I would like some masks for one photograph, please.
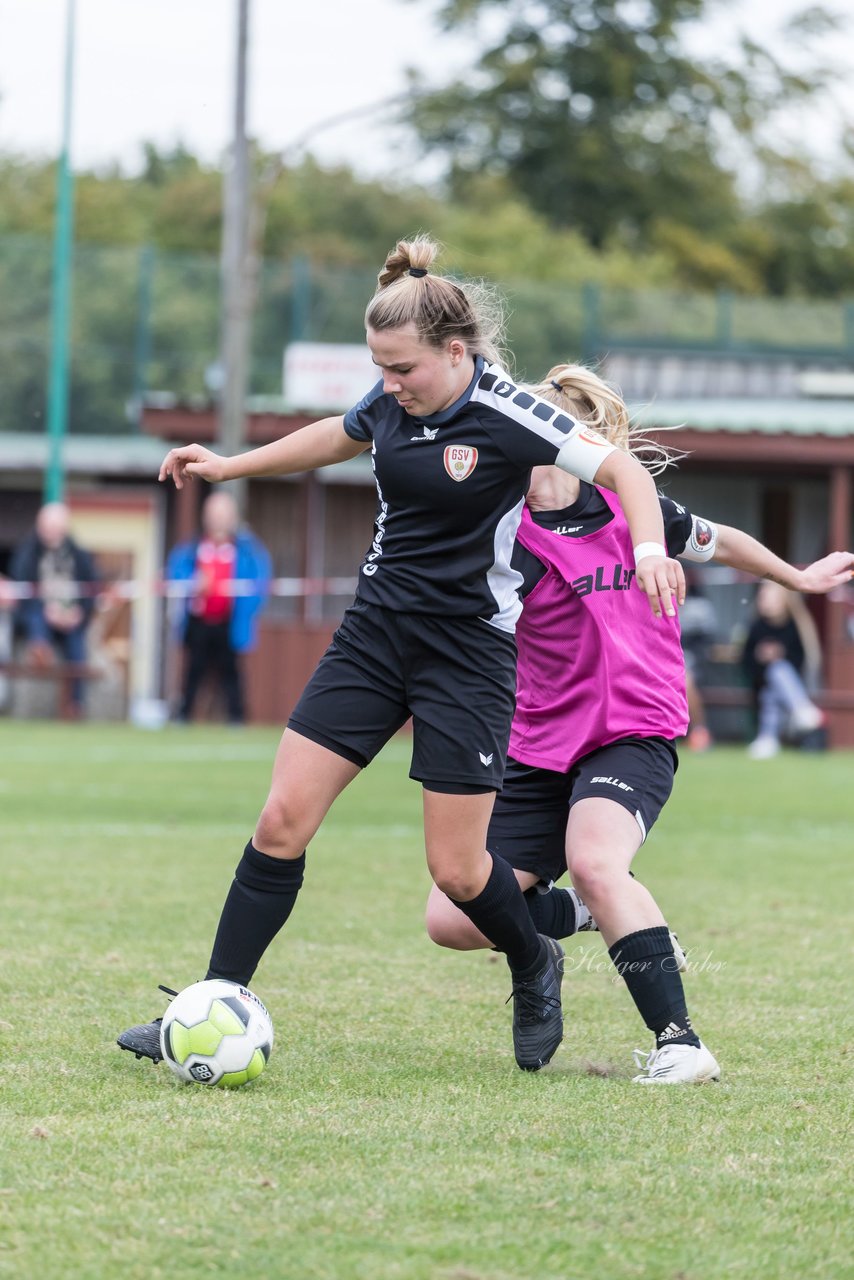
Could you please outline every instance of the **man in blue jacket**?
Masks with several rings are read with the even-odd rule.
[[[218,679],[225,697],[228,720],[233,724],[244,723],[245,711],[240,655],[256,647],[258,617],[270,590],[271,560],[266,548],[249,530],[241,529],[237,504],[228,492],[211,493],[202,506],[202,537],[176,547],[169,556],[166,571],[168,581],[191,583],[181,616],[181,632],[186,651],[186,664],[178,720],[190,721],[199,687],[209,671]]]

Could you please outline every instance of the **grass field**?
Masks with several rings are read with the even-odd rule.
[[[548,1070],[527,1076],[513,1062],[506,967],[494,955],[440,952],[423,935],[422,911],[428,883],[422,855],[419,788],[407,780],[407,743],[397,740],[339,802],[313,846],[300,905],[252,983],[273,1014],[278,1040],[266,1075],[236,1093],[181,1086],[167,1070],[118,1051],[115,1033],[162,1011],[156,983],[182,987],[203,974],[223,893],[265,795],[277,734],[212,728],[150,733],[119,727],[0,724],[3,902],[0,1029],[0,1276],[18,1278],[284,1277],[295,1280],[703,1280],[854,1276],[852,1212],[852,756],[791,754],[758,764],[733,749],[683,759],[673,800],[637,864],[689,951],[688,997],[695,1024],[722,1064],[723,1082],[700,1089],[632,1086],[631,1048],[651,1046],[596,934],[568,946],[565,1041]]]

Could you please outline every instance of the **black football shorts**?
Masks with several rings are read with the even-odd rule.
[[[627,737],[587,755],[567,773],[555,772],[508,759],[503,788],[497,795],[487,837],[487,848],[515,868],[533,872],[546,882],[556,881],[566,870],[565,836],[569,809],[582,798],[602,797],[620,804],[636,818],[644,840],[670,795],[678,760],[672,743],[660,737],[647,738]]]
[[[349,608],[288,721],[288,727],[361,766],[368,764],[398,729],[412,716],[413,747],[410,776],[439,791],[483,792],[500,789],[515,702],[516,651],[515,638],[476,618],[405,614],[357,599]]]

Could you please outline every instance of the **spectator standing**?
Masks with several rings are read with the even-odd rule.
[[[15,582],[32,585],[33,594],[19,602],[16,613],[16,627],[24,637],[30,662],[38,666],[50,666],[59,656],[64,662],[83,664],[86,660],[86,634],[94,612],[97,576],[93,557],[70,536],[70,512],[64,503],[52,502],[41,507],[37,515],[34,530],[14,551],[10,564],[10,576]],[[84,681],[75,680],[70,683],[69,702],[63,713],[69,718],[80,719],[84,705]]]
[[[207,674],[216,676],[225,698],[227,718],[234,725],[245,721],[245,703],[240,655],[253,649],[257,642],[258,618],[270,591],[271,561],[265,546],[247,529],[241,528],[238,507],[231,494],[220,492],[209,495],[202,508],[202,537],[177,546],[168,557],[166,576],[169,581],[192,583],[180,614],[180,632],[187,655],[178,718],[182,723],[190,721],[200,687]]]
[[[783,739],[788,733],[801,739],[824,725],[824,715],[811,699],[807,687],[807,680],[817,675],[820,664],[820,645],[815,627],[800,596],[790,592],[776,582],[765,582],[758,588],[755,605],[756,615],[746,638],[742,656],[743,670],[755,694],[758,720],[758,733],[748,750],[752,759],[766,759],[778,754]]]

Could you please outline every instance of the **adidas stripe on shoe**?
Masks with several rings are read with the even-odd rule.
[[[645,1084],[669,1084],[692,1083],[698,1084],[720,1080],[720,1070],[718,1062],[702,1042],[699,1046],[680,1044],[665,1045],[648,1053],[637,1049],[633,1053],[636,1066],[641,1069],[641,1074],[633,1078],[633,1082]]]

